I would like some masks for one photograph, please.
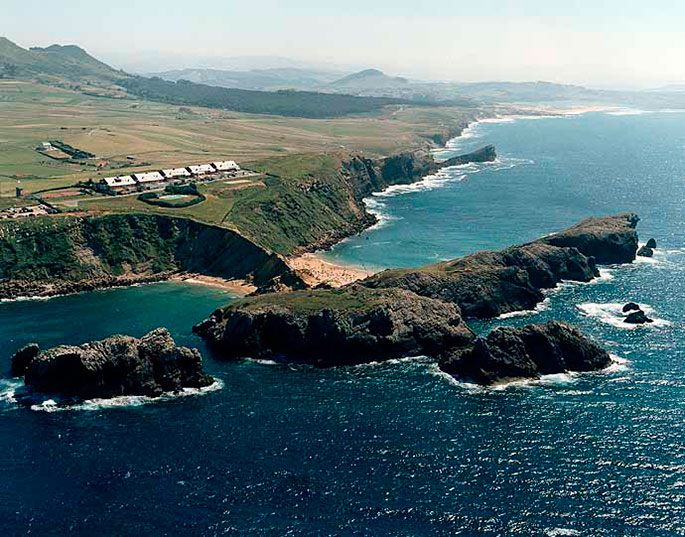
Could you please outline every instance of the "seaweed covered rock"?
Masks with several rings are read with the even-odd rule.
[[[553,321],[543,324],[529,325],[522,328],[502,327],[496,328],[485,337],[478,337],[472,346],[451,351],[441,357],[439,365],[442,370],[457,378],[466,379],[486,385],[517,378],[537,378],[542,375],[574,371],[592,371],[606,368],[611,362],[609,355],[601,346],[584,336],[579,330],[565,323]]]
[[[305,363],[323,367],[356,364],[414,355],[436,355],[450,348],[466,346],[475,336],[462,320],[459,310],[455,305],[419,296],[406,290],[396,289],[373,290],[358,285],[340,289],[322,289],[256,296],[233,303],[217,311],[208,319],[194,327],[195,332],[202,336],[222,358],[263,358],[292,363]]]
[[[82,399],[105,398],[126,395],[138,395],[157,396],[164,392],[177,392],[186,387],[199,388],[213,384],[213,379],[202,371],[202,358],[198,350],[177,346],[167,329],[159,328],[138,339],[130,336],[116,335],[97,341],[77,346],[60,346],[40,351],[37,345],[25,347],[16,353],[12,361],[17,364],[17,372],[23,374],[26,386],[43,393],[53,393]]]

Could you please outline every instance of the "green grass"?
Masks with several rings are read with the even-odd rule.
[[[234,301],[222,310],[228,312],[236,310],[251,311],[257,311],[266,307],[281,307],[304,315],[320,313],[323,309],[330,309],[341,313],[362,312],[374,309],[388,302],[389,298],[399,292],[394,289],[372,289],[360,287],[351,288],[308,290],[296,291],[288,293],[271,293]]]

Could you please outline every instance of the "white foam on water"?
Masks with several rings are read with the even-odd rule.
[[[599,321],[617,328],[629,330],[644,328],[661,328],[671,326],[671,322],[653,317],[653,308],[646,304],[638,304],[644,313],[653,320],[653,323],[637,324],[625,323],[624,320],[630,312],[623,313],[622,309],[625,303],[584,303],[577,305],[577,308],[587,316],[598,319]]]
[[[30,410],[46,412],[77,411],[81,410],[86,411],[99,410],[111,408],[136,407],[155,402],[169,401],[177,398],[202,395],[217,391],[224,387],[224,382],[216,378],[214,383],[206,387],[200,388],[183,388],[179,393],[165,393],[158,397],[140,396],[123,396],[104,399],[97,398],[84,401],[80,403],[71,405],[61,405],[54,399],[48,399],[37,404],[31,405]]]
[[[16,391],[19,387],[23,386],[23,382],[19,379],[0,379],[0,403],[9,403],[13,404],[16,403],[16,396],[15,398]]]
[[[619,109],[605,112],[606,115],[615,116],[631,116],[642,115],[654,112],[652,112],[645,110],[626,108],[621,108]]]
[[[272,360],[263,359],[249,358],[244,358],[245,361],[248,362],[260,365],[269,366],[273,366],[282,365],[277,362]]]
[[[0,303],[24,302],[25,301],[46,301],[55,298],[61,297],[67,295],[52,295],[48,296],[23,296],[12,298],[4,298],[0,299]]]
[[[525,316],[533,315],[538,314],[543,311],[549,308],[550,299],[547,296],[542,302],[538,303],[534,309],[528,310],[523,310],[510,312],[499,315],[496,319],[506,319]]]
[[[553,528],[545,530],[546,535],[549,537],[565,537],[578,536],[582,534],[579,531],[568,528],[556,527],[558,528]]]
[[[629,367],[630,361],[627,359],[614,354],[609,354],[612,361],[611,364],[604,369],[603,372],[608,373],[613,373],[622,372],[626,371]]]
[[[354,365],[353,367],[360,368],[377,366],[388,365],[395,365],[405,363],[429,363],[432,365],[434,362],[429,358],[423,355],[413,356],[384,360],[368,362]]]
[[[623,372],[629,368],[630,361],[615,354],[610,354],[611,361],[610,365],[600,371],[592,372],[567,372],[544,375],[537,378],[516,378],[500,382],[489,386],[485,386],[465,380],[458,379],[440,369],[437,363],[431,363],[429,372],[433,375],[447,381],[452,385],[471,392],[498,392],[513,388],[531,388],[549,386],[565,386],[575,383],[582,375],[586,375],[599,373],[604,374],[613,374],[619,372]],[[592,392],[572,391],[564,391],[563,394],[584,395]]]

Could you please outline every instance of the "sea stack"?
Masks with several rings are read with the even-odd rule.
[[[37,345],[33,344],[19,350],[12,358],[13,374],[24,377],[26,386],[43,393],[61,395],[80,399],[107,398],[126,395],[158,396],[165,392],[178,392],[187,387],[199,388],[209,386],[215,381],[202,371],[202,358],[198,350],[177,346],[167,329],[161,328],[151,332],[139,339],[122,335],[114,335],[100,341],[91,342],[78,346],[59,346],[41,351]]]

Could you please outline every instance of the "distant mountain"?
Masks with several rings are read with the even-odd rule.
[[[14,78],[31,79],[39,77],[46,77],[50,80],[64,80],[74,82],[99,80],[111,82],[125,75],[103,63],[91,56],[78,46],[72,45],[63,46],[55,45],[45,48],[32,48],[28,50],[21,47],[4,37],[0,37],[0,78]]]
[[[337,90],[345,89],[354,90],[366,90],[398,87],[407,85],[409,82],[406,78],[398,77],[392,77],[385,74],[381,71],[376,69],[367,69],[362,71],[349,75],[332,82],[330,85]]]
[[[151,75],[170,81],[188,80],[188,81],[221,87],[254,90],[307,89],[312,89],[327,85],[339,77],[339,73],[312,69],[288,68],[258,69],[246,71],[235,71],[215,69],[194,69],[173,70]]]

